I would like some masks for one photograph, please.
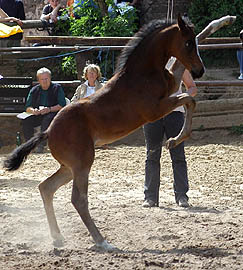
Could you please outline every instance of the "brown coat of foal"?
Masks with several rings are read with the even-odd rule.
[[[53,157],[60,163],[60,167],[55,173],[40,184],[39,189],[43,200],[51,234],[55,245],[61,245],[63,240],[56,219],[53,206],[53,197],[58,188],[67,183],[73,179],[73,185],[71,201],[91,234],[97,246],[106,250],[112,250],[113,246],[105,240],[91,218],[88,207],[88,179],[90,170],[94,160],[96,146],[113,142],[129,134],[147,122],[152,122],[166,115],[180,105],[184,105],[188,111],[183,129],[176,138],[170,138],[167,142],[167,147],[172,148],[190,136],[192,115],[195,105],[194,99],[186,94],[170,97],[169,96],[178,89],[184,69],[174,66],[169,73],[164,67],[171,56],[176,57],[192,74],[194,78],[200,77],[204,72],[204,67],[198,53],[196,38],[191,28],[178,15],[178,24],[165,25],[160,21],[151,23],[136,34],[136,38],[128,43],[129,47],[125,48],[120,57],[116,73],[103,88],[87,98],[81,100],[77,103],[66,106],[58,113],[46,132],[37,135],[19,147],[5,160],[4,165],[7,170],[16,170],[32,150],[43,140],[48,139],[48,144]]]

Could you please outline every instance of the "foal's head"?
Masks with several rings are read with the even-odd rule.
[[[193,28],[186,24],[179,14],[178,19],[178,31],[171,48],[172,55],[176,57],[191,73],[194,79],[199,78],[203,75],[204,71],[204,66],[200,57],[197,45],[196,35],[194,33]]]

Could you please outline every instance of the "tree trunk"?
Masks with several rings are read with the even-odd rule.
[[[108,8],[105,2],[105,0],[95,0],[95,1],[98,5],[101,11],[102,18],[103,17],[108,15]]]

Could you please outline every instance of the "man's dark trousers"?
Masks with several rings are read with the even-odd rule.
[[[34,128],[40,126],[41,128],[41,132],[45,131],[49,126],[51,122],[56,115],[58,113],[54,112],[50,112],[50,113],[43,115],[33,115],[23,120],[23,130],[25,141],[29,140],[30,138],[34,136]]]

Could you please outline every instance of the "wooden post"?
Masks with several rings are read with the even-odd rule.
[[[201,43],[202,41],[203,40],[210,35],[211,35],[222,27],[228,25],[230,25],[234,23],[236,19],[236,16],[230,16],[228,15],[216,20],[214,20],[203,30],[197,35],[198,43]]]
[[[209,36],[218,30],[222,27],[234,23],[236,19],[236,16],[230,16],[228,15],[216,20],[214,20],[206,27],[196,36],[198,43],[200,43]],[[174,64],[175,65],[179,68],[177,69],[181,69],[183,65],[178,61],[180,60],[176,60]],[[171,70],[173,70],[173,67],[171,67]],[[180,64],[181,66],[180,68],[179,66]],[[179,65],[178,64],[177,62],[179,62]],[[203,45],[206,46],[208,45]],[[185,70],[185,67],[184,68]]]

